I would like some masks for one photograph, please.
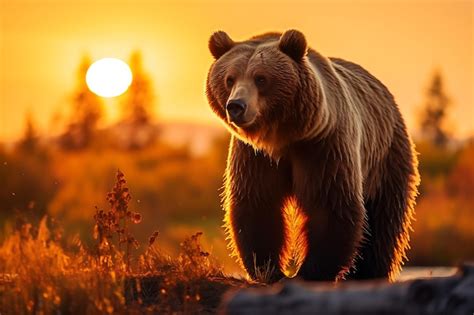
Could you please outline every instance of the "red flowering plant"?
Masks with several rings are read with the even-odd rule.
[[[97,241],[97,255],[100,265],[112,267],[114,257],[119,257],[122,261],[126,271],[130,271],[131,250],[139,247],[139,243],[129,230],[130,223],[137,224],[141,222],[141,214],[137,212],[132,212],[129,208],[129,204],[131,197],[124,174],[118,169],[116,177],[116,182],[111,192],[108,193],[106,198],[110,205],[110,210],[106,211],[96,208],[96,212],[94,216],[95,223],[94,230],[94,237]],[[118,249],[114,246],[114,236],[117,245]]]

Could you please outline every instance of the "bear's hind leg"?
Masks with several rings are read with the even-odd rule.
[[[408,247],[410,227],[414,212],[414,200],[416,196],[419,179],[416,154],[404,128],[400,127],[395,131],[394,140],[382,167],[382,181],[379,189],[374,196],[365,202],[368,219],[370,234],[366,236],[353,269],[347,278],[354,279],[362,279],[385,278],[394,279],[400,270]]]

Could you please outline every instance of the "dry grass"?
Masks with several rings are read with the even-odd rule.
[[[147,250],[137,258],[134,254],[134,250],[139,244],[129,230],[130,224],[138,224],[141,218],[139,214],[128,210],[128,204],[131,198],[123,174],[118,172],[116,185],[107,196],[110,206],[108,211],[96,209],[94,235],[96,242],[95,248],[85,248],[78,238],[73,246],[62,245],[61,229],[52,225],[52,220],[45,217],[36,228],[27,222],[18,219],[15,231],[4,241],[0,248],[0,314],[20,314],[81,313],[85,314],[162,312],[211,313],[215,311],[224,292],[229,288],[250,285],[245,280],[232,278],[224,275],[220,266],[201,246],[199,240],[202,233],[197,233],[184,240],[181,245],[180,253],[173,258],[160,251],[154,243],[159,234],[155,231],[150,238]]]

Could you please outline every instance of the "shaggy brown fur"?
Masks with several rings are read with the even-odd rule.
[[[299,271],[301,278],[312,280],[333,280],[340,276],[361,279],[380,277],[392,278],[399,271],[408,247],[410,225],[418,183],[417,157],[394,98],[383,84],[358,65],[341,59],[327,58],[308,48],[303,33],[292,30],[283,34],[271,33],[261,35],[242,42],[233,42],[225,32],[217,32],[210,39],[209,48],[216,60],[209,70],[206,92],[212,109],[225,123],[233,135],[230,146],[225,183],[224,205],[226,212],[226,224],[231,246],[251,276],[255,278],[258,270],[268,265],[273,266],[273,274],[268,281],[275,281],[284,276],[279,269],[279,255],[285,239],[285,231],[281,208],[286,198],[293,197],[306,217],[307,256]]]

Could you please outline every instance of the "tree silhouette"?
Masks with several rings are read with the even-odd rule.
[[[125,99],[123,105],[123,109],[124,119],[140,124],[150,123],[153,112],[153,94],[150,79],[143,68],[143,63],[141,53],[137,51],[132,53],[129,64],[133,74],[133,80],[125,96]]]
[[[38,137],[37,130],[35,124],[35,122],[31,113],[32,112],[28,112],[25,117],[25,129],[24,134],[22,138],[19,143],[19,149],[24,152],[30,153],[35,151],[37,147],[38,143]]]
[[[139,51],[135,51],[130,58],[129,63],[133,76],[132,84],[124,95],[122,105],[122,118],[120,123],[122,132],[127,137],[123,141],[127,149],[139,149],[153,143],[156,137],[156,130],[152,123],[154,108],[154,97],[151,80],[143,67],[142,57]]]
[[[436,71],[433,76],[427,92],[426,99],[421,114],[421,133],[423,137],[439,147],[443,147],[449,142],[450,137],[445,125],[447,110],[450,104],[449,98],[445,92],[444,81],[440,72]]]
[[[77,73],[77,82],[76,89],[72,98],[72,112],[65,132],[61,138],[61,143],[64,149],[81,149],[87,147],[91,143],[99,121],[103,114],[103,108],[101,99],[88,89],[85,79],[88,68],[91,64],[91,59],[84,55]]]

